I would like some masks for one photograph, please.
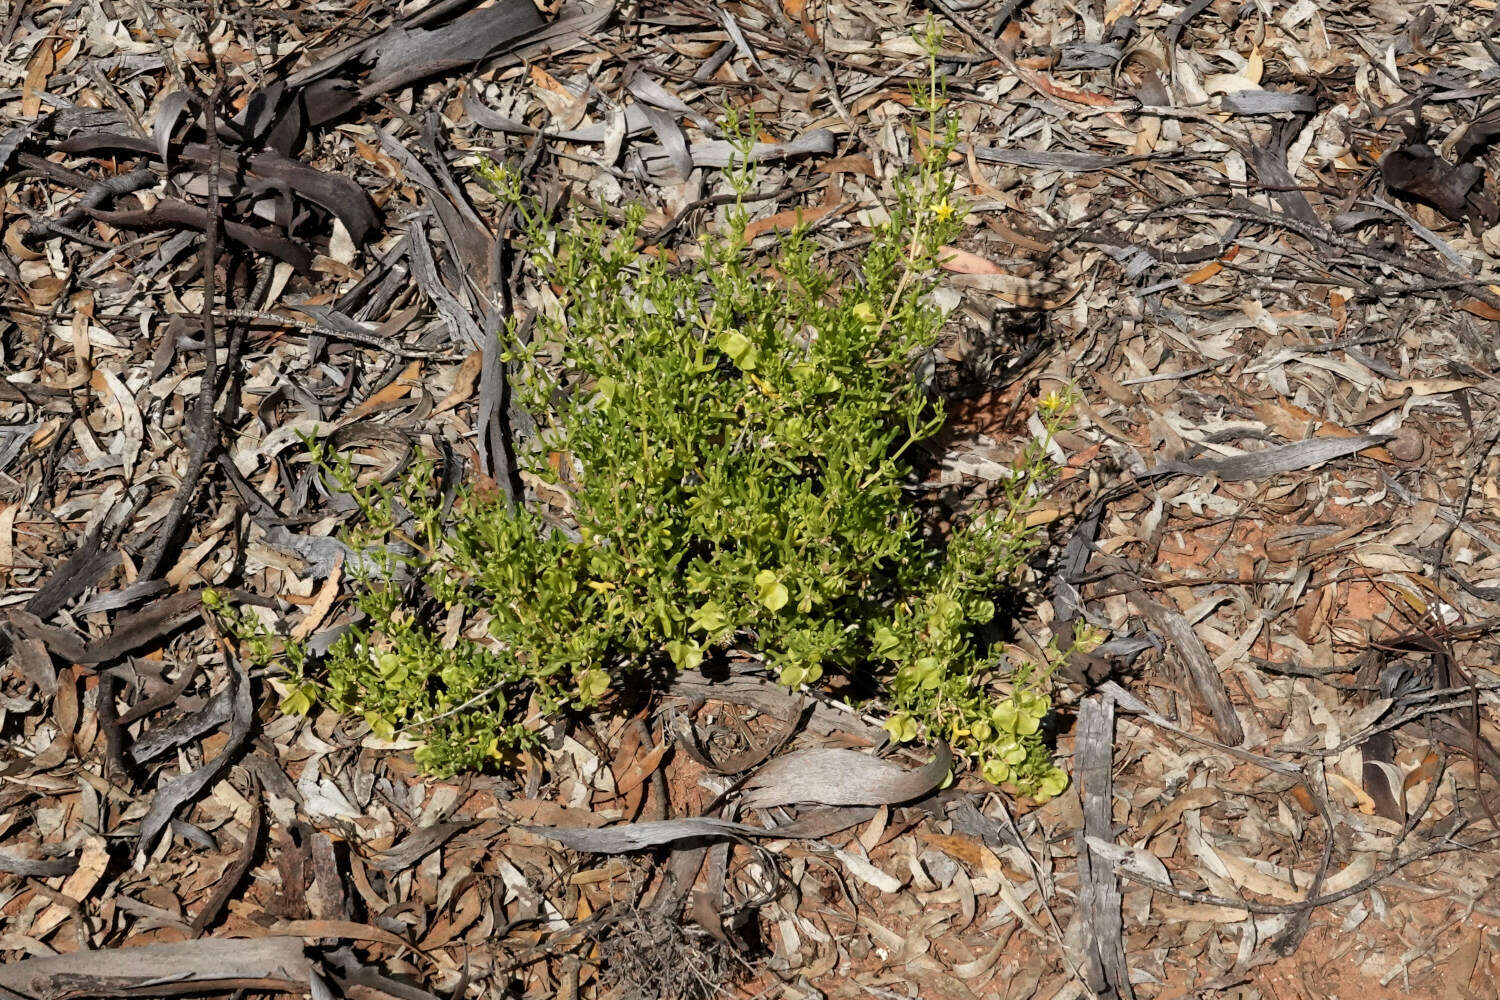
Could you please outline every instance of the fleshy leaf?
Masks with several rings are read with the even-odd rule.
[[[715,340],[715,345],[726,354],[737,367],[746,372],[754,371],[758,362],[758,350],[750,340],[742,334],[730,331],[722,334]]]
[[[702,647],[698,642],[691,640],[673,640],[664,644],[665,649],[679,670],[689,670],[696,669],[701,663],[703,659]]]
[[[907,714],[898,714],[887,719],[883,726],[895,742],[902,743],[909,742],[915,739],[917,735],[917,723]]]
[[[576,678],[580,696],[585,703],[594,703],[604,696],[610,685],[610,677],[608,673],[599,669],[589,669],[578,674]]]
[[[721,605],[716,601],[710,600],[694,610],[690,626],[693,630],[712,634],[718,632],[726,626],[728,622],[726,613]]]
[[[755,583],[757,587],[757,598],[764,607],[773,612],[777,612],[787,604],[790,596],[787,588],[771,570],[763,570],[755,577]]]
[[[313,700],[304,688],[299,687],[287,695],[281,702],[281,710],[286,714],[298,716],[306,715],[312,708]]]

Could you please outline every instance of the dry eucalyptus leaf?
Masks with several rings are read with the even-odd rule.
[[[909,770],[892,761],[851,750],[820,748],[796,751],[774,759],[751,776],[744,784],[743,804],[753,809],[808,802],[839,806],[900,804],[919,798],[934,790],[947,775],[952,763],[951,753],[946,743],[940,743],[932,761],[917,769]]]

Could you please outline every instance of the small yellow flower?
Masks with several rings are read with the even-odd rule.
[[[1040,408],[1050,414],[1065,409],[1068,405],[1068,398],[1054,389],[1039,401]]]
[[[1103,630],[1081,623],[1075,631],[1075,639],[1073,647],[1085,653],[1091,652],[1104,643],[1107,638],[1107,633]]]
[[[941,221],[946,222],[951,218],[955,210],[946,197],[932,206],[933,214]]]
[[[750,379],[764,395],[772,399],[780,399],[780,394],[776,391],[767,383],[752,373],[747,373]]]

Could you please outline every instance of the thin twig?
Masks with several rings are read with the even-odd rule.
[[[188,506],[196,495],[202,472],[211,444],[211,432],[218,389],[217,347],[215,335],[214,307],[217,291],[215,283],[222,214],[219,189],[220,147],[217,129],[217,112],[227,83],[222,68],[215,60],[211,64],[215,77],[214,87],[203,107],[205,138],[209,153],[208,215],[202,258],[203,299],[201,309],[204,337],[204,366],[192,421],[192,437],[187,468],[158,534],[142,563],[139,578],[148,580],[157,576]],[[209,30],[215,16],[215,7],[211,2],[207,11],[208,23],[202,26],[204,49],[213,61]]]
[[[326,337],[331,340],[346,342],[375,348],[406,359],[451,357],[451,350],[434,350],[412,347],[372,334],[332,328],[315,322],[297,319],[275,312],[252,309],[229,308],[218,310],[219,317],[235,319],[253,324],[269,324],[289,327]]]

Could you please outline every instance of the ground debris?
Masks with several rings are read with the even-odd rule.
[[[326,650],[354,625],[342,586],[370,558],[339,536],[358,511],[315,470],[310,434],[354,454],[360,474],[390,483],[424,453],[447,499],[468,481],[511,499],[539,491],[512,474],[513,441],[533,431],[512,405],[495,333],[546,303],[513,252],[517,220],[478,176],[482,160],[510,165],[545,211],[615,221],[640,202],[649,252],[677,261],[730,203],[724,109],[753,113],[758,171],[747,201],[756,248],[772,250],[800,218],[826,257],[847,269],[929,124],[911,106],[927,75],[917,7],[883,0],[753,0],[729,5],[445,0],[385,7],[288,0],[255,6],[100,2],[0,10],[0,870],[0,990],[40,999],[155,992],[426,997],[1324,997],[1492,997],[1500,980],[1500,720],[1500,506],[1495,329],[1500,313],[1493,4],[934,2],[967,225],[938,298],[953,333],[925,364],[952,417],[918,485],[941,530],[1002,495],[1047,398],[1076,397],[1074,425],[1048,445],[1061,472],[1037,516],[1055,543],[1031,581],[1051,599],[1008,637],[1022,656],[1089,630],[1059,688],[1055,738],[1076,784],[1040,808],[942,764],[947,753],[890,754],[878,712],[851,709],[844,690],[793,696],[747,662],[723,677],[689,673],[633,710],[585,720],[498,774],[434,780],[414,768],[411,741],[323,711],[285,715],[293,679],[254,667],[205,602],[223,599]]]

